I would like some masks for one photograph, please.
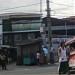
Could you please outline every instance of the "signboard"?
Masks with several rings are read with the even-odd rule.
[[[40,33],[43,33],[44,31],[44,26],[41,26],[40,29]]]

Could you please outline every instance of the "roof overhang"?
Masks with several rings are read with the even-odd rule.
[[[24,43],[17,44],[16,46],[22,46],[26,45],[33,44],[40,42],[42,42],[42,41],[41,37],[40,39],[37,39]]]
[[[32,17],[41,17],[41,14],[37,13],[23,13],[18,12],[14,13],[10,13],[0,14],[0,18],[3,19],[15,18],[19,18]]]
[[[6,45],[0,45],[0,48],[17,48],[12,46]]]

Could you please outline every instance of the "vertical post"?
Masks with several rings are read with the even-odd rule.
[[[47,20],[48,30],[48,34],[49,46],[48,50],[49,52],[49,58],[50,56],[50,50],[52,46],[52,36],[51,23],[51,13],[50,15],[51,10],[49,6],[49,0],[46,0],[47,6]]]
[[[42,0],[40,0],[40,16],[41,14],[40,18],[41,22],[41,27],[42,25]]]
[[[42,21],[42,0],[40,0],[40,16],[41,14],[40,18],[41,22],[41,27],[39,27],[43,29],[43,32],[41,32],[41,36],[43,40],[43,45],[46,46],[46,37],[45,26],[43,26]]]
[[[67,28],[66,23],[65,21],[65,26],[66,36],[67,38]]]

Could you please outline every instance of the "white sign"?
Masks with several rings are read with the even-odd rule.
[[[40,33],[43,33],[44,31],[44,26],[41,26],[40,29]]]

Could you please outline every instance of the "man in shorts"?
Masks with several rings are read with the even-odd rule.
[[[66,74],[70,75],[69,66],[68,61],[67,57],[68,59],[67,52],[65,46],[65,42],[62,42],[60,48],[58,50],[59,62],[60,63],[59,66],[59,75],[64,74],[68,73]]]

